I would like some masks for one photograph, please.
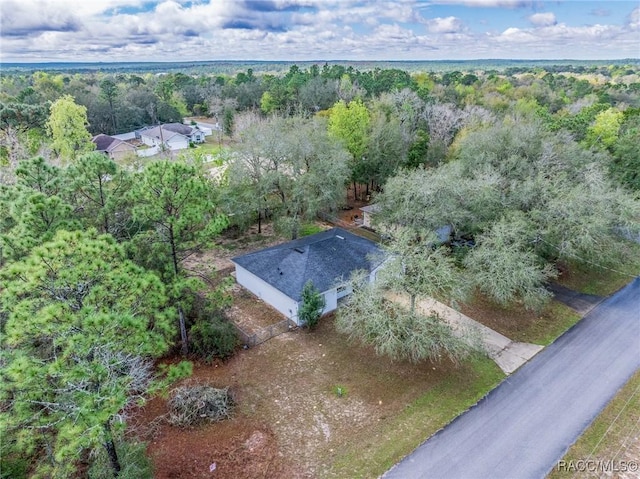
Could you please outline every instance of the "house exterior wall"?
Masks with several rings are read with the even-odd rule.
[[[152,156],[160,152],[160,148],[157,146],[153,146],[153,147],[145,149],[137,149],[136,154],[140,157],[147,157]]]
[[[151,146],[156,146],[157,144],[155,138],[147,136],[143,134],[140,137],[141,141],[146,145]]]
[[[366,227],[371,228],[371,214],[368,212],[364,211],[363,214],[363,226]]]
[[[325,306],[322,312],[323,315],[328,313],[337,309],[337,295],[336,288],[327,291],[323,293],[325,301]]]
[[[174,135],[164,141],[166,148],[170,150],[176,150],[185,149],[189,147],[189,142],[188,138],[182,135]],[[142,134],[140,139],[145,145],[152,146],[156,146],[160,147],[160,140],[157,138],[149,136]]]
[[[336,289],[337,299],[340,299],[349,295],[353,292],[353,290],[352,286],[348,284],[345,284],[340,286]]]
[[[273,307],[287,318],[295,322],[299,326],[303,325],[298,320],[298,313],[299,303],[285,294],[275,288],[249,271],[235,263],[236,279],[237,283],[253,293],[253,294]],[[325,306],[322,312],[323,315],[331,312],[337,309],[338,305],[338,300],[349,295],[353,292],[352,286],[348,284],[344,284],[335,287],[322,293],[325,300]],[[377,273],[382,266],[382,264],[369,273],[369,279],[372,284],[375,281]]]
[[[136,155],[136,149],[132,146],[126,143],[121,143],[112,149],[109,156],[114,160],[117,160]]]
[[[195,143],[201,143],[205,141],[205,135],[203,132],[199,131],[194,131],[194,132],[191,136],[191,140]]]
[[[273,287],[244,268],[236,264],[235,266],[236,272],[236,281],[254,294],[259,298],[268,303],[286,317],[291,319],[298,324],[297,313],[298,315],[298,303],[294,300]]]
[[[187,137],[180,135],[176,135],[171,138],[165,142],[170,150],[176,150],[185,149],[189,147],[189,141]]]

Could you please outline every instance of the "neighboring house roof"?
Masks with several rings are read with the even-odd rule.
[[[434,231],[437,237],[439,242],[444,243],[449,241],[453,229],[451,225],[444,225]],[[358,208],[363,212],[374,215],[381,211],[381,206],[375,203]]]
[[[125,133],[116,135],[112,135],[113,138],[116,138],[124,141],[128,140],[132,140],[136,138],[135,131]]]
[[[294,300],[300,301],[303,287],[308,280],[312,281],[316,289],[323,292],[335,287],[338,281],[347,280],[354,271],[359,270],[371,271],[382,263],[383,253],[376,243],[338,228],[326,231],[231,259],[235,263],[244,268]]]
[[[135,132],[136,135],[142,137],[146,137],[165,142],[179,138],[183,138],[186,140],[202,141],[205,133],[200,130],[191,126],[179,123],[170,123],[157,126],[141,128]]]
[[[196,126],[201,130],[205,129],[213,131],[214,130],[219,130],[221,129],[219,124],[218,123],[212,124],[213,123],[200,122],[196,122]]]
[[[135,147],[117,138],[104,134],[100,134],[91,139],[96,146],[96,151],[103,152],[111,152],[117,147],[123,144],[128,146],[133,150],[135,150]]]
[[[376,204],[371,204],[359,208],[361,211],[372,214],[378,213],[381,209],[380,205]]]
[[[166,142],[170,140],[175,137],[187,137],[182,134],[168,129],[163,125],[145,129],[140,131],[140,135],[159,140]],[[160,131],[162,127],[162,132]]]
[[[117,140],[117,139],[105,134],[100,134],[92,138],[93,143],[96,145],[96,151],[107,151],[110,145]]]
[[[445,225],[435,230],[435,233],[438,239],[441,243],[444,243],[450,240],[450,237],[452,233],[453,229],[451,225]]]
[[[163,129],[177,133],[185,136],[189,136],[193,134],[195,130],[193,127],[179,123],[170,123],[163,125]]]

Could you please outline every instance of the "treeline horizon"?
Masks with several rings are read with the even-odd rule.
[[[640,58],[603,59],[599,60],[563,59],[488,59],[462,60],[362,60],[322,59],[298,61],[288,60],[216,60],[165,62],[161,61],[71,62],[50,61],[40,62],[0,62],[1,75],[15,73],[28,73],[43,70],[62,73],[97,72],[134,72],[169,71],[179,70],[184,72],[199,73],[206,69],[211,73],[231,73],[251,68],[257,73],[280,72],[286,71],[292,66],[308,67],[314,65],[339,65],[350,66],[362,70],[391,67],[402,69],[412,72],[427,71],[449,71],[458,69],[469,70],[477,69],[502,71],[511,68],[557,67],[569,72],[576,67],[579,71],[583,68],[607,66],[640,66]]]

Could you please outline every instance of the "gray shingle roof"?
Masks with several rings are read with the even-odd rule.
[[[119,146],[124,144],[128,148],[134,151],[136,150],[136,147],[128,143],[117,138],[113,137],[104,134],[100,134],[95,136],[92,140],[96,146],[96,151],[109,153]]]
[[[163,125],[164,129],[170,131],[181,134],[185,136],[190,136],[194,132],[194,128],[190,126],[179,123],[171,123]]]
[[[378,204],[372,204],[364,206],[363,206],[359,208],[361,211],[373,214],[378,213],[380,212],[381,208],[382,207]]]
[[[145,136],[149,138],[154,138],[166,142],[175,136],[186,136],[177,132],[170,130],[163,125],[159,126],[153,127],[143,130],[140,130],[140,135]]]
[[[375,242],[358,236],[339,228],[336,228],[323,232],[234,258],[233,262],[244,268],[296,301],[300,301],[303,286],[309,279],[321,293],[330,289],[339,281],[348,279],[353,271],[360,270],[372,271],[382,261],[382,251]]]
[[[108,151],[109,147],[116,141],[121,141],[108,135],[103,134],[99,134],[92,139],[92,140],[96,146],[96,151]]]

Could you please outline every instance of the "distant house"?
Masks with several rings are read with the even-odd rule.
[[[338,300],[353,292],[347,281],[355,270],[367,271],[372,282],[383,260],[383,253],[376,243],[338,228],[323,232],[234,258],[237,282],[300,326],[298,314],[302,291],[306,282],[311,280],[316,289],[322,293],[325,299],[324,314],[337,309]]]
[[[172,123],[151,127],[144,128],[136,132],[136,136],[145,144],[152,147],[163,147],[168,150],[178,150],[188,148],[190,143],[203,143],[205,140],[205,133],[199,129],[179,123]]]
[[[125,141],[132,140],[136,140],[135,131],[130,131],[132,132],[128,132],[120,134],[114,135],[110,135],[114,138],[116,138]]]
[[[178,133],[183,135],[187,137],[191,142],[196,143],[204,143],[206,134],[197,126],[194,127],[192,126],[179,123],[171,123],[169,124],[161,125],[164,129]]]
[[[373,224],[373,219],[381,210],[381,206],[378,204],[371,204],[359,208],[363,214],[362,226],[370,229],[374,229]],[[450,241],[453,230],[452,225],[444,225],[434,231],[438,243],[445,243]]]
[[[219,125],[220,124],[207,123],[196,121],[195,124],[195,128],[196,128],[202,132],[206,136],[212,135],[214,130],[215,131],[219,130],[221,129]],[[193,123],[188,123],[186,119],[184,124],[189,124],[193,127]]]
[[[179,133],[168,130],[162,126],[144,128],[136,132],[136,136],[146,145],[150,147],[157,147],[172,151],[177,150],[184,149],[189,147],[189,139],[185,136]]]
[[[372,218],[377,213],[380,211],[380,205],[376,204],[372,204],[358,208],[363,212],[363,219],[362,226],[368,228],[373,229]]]
[[[107,154],[112,160],[118,160],[130,156],[135,156],[137,151],[136,147],[120,139],[104,134],[100,134],[92,138],[93,143],[96,145],[96,151]]]

